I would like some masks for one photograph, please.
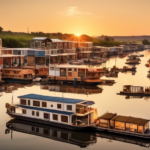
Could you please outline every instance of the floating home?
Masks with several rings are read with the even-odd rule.
[[[24,83],[32,82],[32,81],[35,76],[35,72],[31,69],[15,68],[3,68],[2,71],[2,79],[6,81],[7,82],[26,82]]]
[[[19,96],[20,101],[19,104],[10,104],[6,103],[7,113],[9,115],[12,117],[22,120],[49,125],[56,126],[54,127],[64,128],[72,130],[79,130],[98,131],[102,132],[101,131],[119,134],[137,137],[143,138],[150,139],[149,120],[140,118],[137,118],[129,116],[121,116],[116,114],[110,113],[106,113],[103,115],[99,117],[97,117],[97,109],[95,108],[91,108],[91,105],[95,104],[94,103],[93,101],[87,101],[79,99],[65,98],[56,97],[39,95],[35,94],[29,94],[27,95]]]
[[[92,101],[87,101],[79,99],[65,98],[56,97],[39,95],[35,94],[29,94],[27,95],[19,96],[20,101],[19,104],[15,105],[10,108],[9,104],[6,105],[7,109],[7,113],[11,116],[16,118],[21,119],[28,121],[34,121],[40,123],[44,123],[50,125],[54,125],[58,127],[62,127],[70,129],[75,129],[79,130],[84,129],[84,126],[89,126],[97,117],[97,110],[93,108],[89,107],[95,103]],[[12,109],[13,107],[13,111],[11,111]]]
[[[49,79],[52,80],[64,82],[69,82],[80,83],[85,84],[96,85],[101,83],[101,79],[100,78],[104,73],[105,71],[103,69],[99,68],[90,68],[86,66],[69,65],[50,65],[49,74]]]

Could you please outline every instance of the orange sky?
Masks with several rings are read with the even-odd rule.
[[[102,35],[150,35],[150,21],[149,17],[150,11],[149,7],[150,5],[150,0],[52,0],[0,0],[0,15],[1,13],[0,21],[0,25],[6,30],[27,32],[27,27],[29,27],[29,31],[55,32],[87,34],[93,36]]]

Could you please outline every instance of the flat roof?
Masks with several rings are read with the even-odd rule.
[[[0,57],[25,57],[25,55],[14,55],[7,54],[3,55],[0,55]]]
[[[79,99],[67,98],[57,97],[51,96],[47,96],[35,94],[28,94],[26,95],[18,96],[18,98],[32,99],[37,100],[50,101],[54,102],[67,103],[75,104],[80,103],[86,101],[84,100]]]
[[[109,120],[113,118],[113,117],[117,115],[113,113],[107,113],[102,116],[98,118],[100,119],[104,119]]]
[[[132,117],[128,116],[118,116],[118,115],[114,117],[110,120],[121,122],[130,123],[140,125],[142,126],[146,124],[149,120],[145,119]]]
[[[75,113],[72,112],[62,111],[51,109],[47,109],[35,107],[28,106],[20,105],[16,105],[16,106],[27,109],[35,110],[40,111],[53,113],[67,115],[72,115]]]

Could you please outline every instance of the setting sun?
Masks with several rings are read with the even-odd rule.
[[[75,34],[75,35],[79,37],[81,35],[79,33]]]

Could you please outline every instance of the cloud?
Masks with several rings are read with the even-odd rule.
[[[78,7],[68,7],[65,11],[57,12],[60,14],[65,14],[63,15],[68,16],[81,15],[89,15],[93,13],[87,12],[83,12],[78,10]]]

